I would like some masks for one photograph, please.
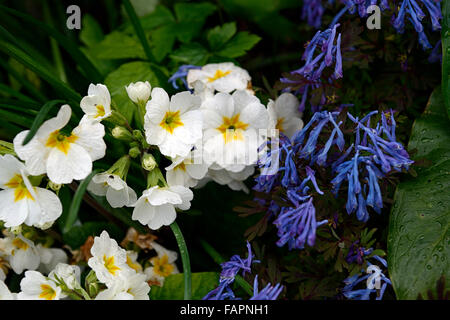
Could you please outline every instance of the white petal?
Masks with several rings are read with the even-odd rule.
[[[47,173],[50,180],[55,183],[62,184],[70,183],[74,180],[81,180],[87,177],[92,170],[92,162],[91,158],[85,149],[76,144],[72,143],[67,154],[55,148],[51,152],[47,161]]]
[[[28,207],[26,198],[23,199],[16,202],[14,195],[14,189],[8,189],[0,191],[0,204],[1,202],[0,210],[0,219],[5,222],[5,227],[14,227],[19,225],[23,223],[27,217],[28,213]]]
[[[25,167],[18,159],[13,156],[9,154],[7,154],[3,156],[0,155],[0,188],[6,188],[5,184],[9,182],[15,175],[20,173],[20,171],[25,169]]]
[[[48,155],[49,150],[41,141],[36,138],[34,138],[27,144],[23,147],[22,143],[29,131],[29,130],[20,132],[14,139],[13,142],[15,151],[20,159],[24,160],[27,168],[28,172],[33,175],[38,175],[46,173],[46,166],[45,162]]]
[[[155,213],[154,217],[148,222],[149,229],[156,230],[165,225],[167,226],[174,222],[176,218],[176,212],[174,206],[171,204],[165,204],[154,208],[155,209]]]
[[[148,197],[148,201],[149,201],[151,205],[158,206],[163,205],[168,203],[173,204],[180,204],[182,203],[182,199],[178,193],[174,192],[169,189],[156,188],[153,191]]]
[[[104,126],[100,123],[94,122],[85,122],[80,124],[71,132],[79,138],[74,143],[84,148],[89,154],[93,162],[94,161],[104,157],[106,152],[106,145],[103,139],[105,132]]]

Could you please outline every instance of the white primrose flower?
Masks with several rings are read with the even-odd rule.
[[[193,150],[186,158],[180,157],[175,158],[170,166],[165,167],[166,173],[167,182],[169,186],[177,185],[181,185],[187,187],[192,187],[196,186],[199,180],[203,179],[208,171],[208,165],[202,160],[202,154],[197,150]]]
[[[175,263],[178,257],[177,252],[169,250],[160,245],[153,241],[152,245],[153,249],[157,252],[157,256],[150,259],[152,265],[151,267],[147,267],[144,271],[147,277],[147,281],[157,285],[162,286],[164,282],[165,278],[172,274],[180,273]]]
[[[39,244],[36,247],[40,255],[40,265],[38,269],[41,273],[45,274],[49,274],[58,264],[63,263],[68,263],[68,257],[64,250],[57,248],[46,248]]]
[[[10,235],[0,240],[0,251],[6,255],[10,265],[13,271],[17,274],[21,274],[25,270],[36,270],[40,263],[40,256],[38,250],[32,241],[20,235],[15,236]]]
[[[195,86],[194,82],[198,81],[202,82],[207,90],[229,93],[235,90],[244,90],[248,88],[251,78],[247,71],[237,66],[230,62],[226,62],[222,63],[210,64],[205,65],[200,69],[190,69],[187,76],[188,85],[192,90]]]
[[[44,276],[40,272],[34,271],[26,271],[25,276],[20,283],[21,291],[17,295],[17,300],[59,300],[61,297],[61,288],[52,280]]]
[[[54,269],[50,273],[48,277],[58,283],[62,280],[69,290],[73,290],[80,287],[80,279],[81,271],[79,266],[75,265],[69,265],[65,263],[58,263]]]
[[[80,103],[80,107],[84,112],[87,119],[94,121],[100,121],[110,116],[112,112],[111,111],[111,97],[109,92],[106,86],[102,84],[95,85],[91,83],[88,88],[88,96],[83,97]]]
[[[128,187],[127,183],[118,176],[118,175],[105,172],[106,173],[100,173],[94,176],[90,182],[87,189],[91,192],[99,196],[106,196],[107,201],[113,208],[117,208],[125,206],[130,206],[136,202],[137,196],[135,192],[132,188]]]
[[[225,93],[218,93],[211,99],[205,100],[202,105],[202,110],[204,122],[204,132],[203,143],[204,158],[208,164],[216,164],[222,168],[229,171],[238,172],[242,171],[246,166],[255,164],[258,157],[258,148],[262,143],[268,127],[268,114],[266,109],[260,102],[258,98],[242,90],[237,90],[232,95]]]
[[[142,82],[143,81],[139,81],[135,83],[130,83],[129,85],[125,87],[127,93],[129,97],[133,102],[137,104],[140,103],[146,103],[149,99],[151,92],[151,86],[149,82],[148,81]]]
[[[152,99],[147,102],[144,127],[147,141],[149,144],[158,146],[162,154],[174,158],[178,156],[186,157],[194,145],[202,136],[202,115],[199,109],[201,101],[199,97],[193,95],[187,91],[181,92],[174,95],[170,98],[164,89],[155,87],[152,91]]]
[[[88,264],[95,273],[99,281],[110,287],[121,273],[128,272],[132,269],[126,264],[127,258],[126,251],[117,244],[116,240],[110,238],[108,232],[103,231],[99,237],[97,235],[94,239],[94,243],[91,249],[92,257],[88,260]]]
[[[177,186],[162,187],[156,186],[144,191],[142,196],[139,198],[134,206],[132,217],[133,220],[137,220],[144,225],[148,225],[150,229],[156,230],[164,225],[167,226],[176,220],[176,208],[183,210],[188,210],[190,207],[190,202],[193,198],[193,194],[191,190],[183,186]]]
[[[15,294],[11,293],[11,292],[7,286],[2,279],[1,281],[0,279],[0,300],[15,300]]]
[[[25,161],[26,168],[31,175],[38,175],[47,173],[48,177],[53,183],[60,184],[65,184],[70,183],[74,180],[80,180],[85,178],[92,170],[92,162],[105,156],[106,149],[106,145],[103,139],[105,132],[104,126],[99,123],[82,120],[76,128],[72,131],[70,135],[63,134],[60,130],[68,123],[71,116],[71,108],[67,105],[63,105],[60,109],[56,117],[50,119],[44,122],[38,130],[32,140],[25,146],[21,144],[30,130],[20,132],[14,139],[14,148],[19,158]]]
[[[0,188],[5,190],[0,191],[0,220],[5,222],[5,227],[15,227],[24,223],[27,225],[41,227],[48,223],[52,223],[62,214],[62,205],[56,194],[49,190],[42,188],[32,186],[27,176],[27,172],[25,166],[13,156],[8,154],[0,157]]]
[[[122,275],[118,277],[112,285],[112,286],[102,291],[96,296],[95,300],[149,300],[150,287],[146,281],[146,276],[143,274],[139,274],[134,272],[127,275]]]
[[[284,133],[287,137],[291,138],[295,133],[303,128],[302,113],[298,111],[299,103],[297,97],[290,93],[283,93],[274,101],[270,100],[267,106],[267,108],[269,115],[269,129],[278,129],[279,131]]]

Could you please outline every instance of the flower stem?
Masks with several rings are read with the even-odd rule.
[[[184,284],[184,300],[191,300],[191,273],[190,260],[185,240],[181,231],[177,223],[173,222],[170,226],[175,237],[179,248],[182,261],[183,268]]]
[[[220,264],[224,262],[224,260],[220,254],[208,243],[200,238],[200,242],[204,249],[217,264]],[[236,274],[235,279],[236,283],[249,294],[253,296],[253,289],[251,285],[241,276]]]

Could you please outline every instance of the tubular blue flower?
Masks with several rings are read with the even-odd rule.
[[[258,291],[258,277],[256,274],[254,282],[254,291],[253,296],[248,300],[276,300],[282,291],[283,290],[283,286],[279,283],[274,286],[273,286],[269,283],[260,291]]]
[[[232,256],[230,260],[221,264],[222,270],[219,281],[219,286],[208,293],[202,300],[237,300],[230,286],[232,285],[234,281],[237,274],[242,270],[242,276],[247,272],[251,272],[251,265],[254,263],[259,263],[259,260],[254,260],[254,256],[252,253],[250,244],[247,240],[248,257],[244,259],[237,255]]]
[[[313,199],[308,195],[305,200],[309,198],[309,200],[300,204],[293,208],[286,207],[282,208],[278,218],[273,222],[278,228],[278,233],[279,239],[276,244],[281,247],[287,243],[290,250],[294,248],[303,249],[306,242],[310,246],[314,246],[316,234],[316,228],[328,222],[327,219],[318,223],[316,221],[315,212],[315,208],[312,202]]]
[[[426,8],[430,17],[432,23],[432,27],[433,31],[436,31],[442,29],[439,20],[443,19],[440,6],[440,2],[436,1],[426,0],[403,0],[401,5],[398,11],[397,17],[393,21],[393,25],[398,33],[403,33],[405,28],[405,19],[407,14],[409,15],[409,19],[419,36],[419,42],[424,50],[432,48],[425,33],[423,28],[422,21],[426,15],[421,8],[419,4],[420,3]]]
[[[337,28],[341,24],[337,23],[324,31],[318,31],[312,39],[307,45],[302,57],[305,63],[300,69],[292,71],[291,75],[300,76],[298,81],[284,77],[280,79],[281,82],[290,85],[286,90],[292,90],[291,88],[296,87],[295,93],[303,95],[299,108],[300,112],[304,112],[307,96],[310,91],[331,83],[335,80],[343,76],[342,71],[341,39],[340,32],[337,36]],[[330,67],[335,64],[334,72],[326,79],[322,79],[322,73],[326,67]],[[321,110],[321,106],[327,101],[324,93],[319,104],[315,106],[311,105],[313,113]]]
[[[190,90],[189,89],[186,79],[189,70],[194,69],[200,69],[201,67],[202,66],[188,65],[181,65],[177,71],[169,78],[168,82],[171,83],[174,88],[178,90],[179,86],[177,84],[177,80],[180,79],[183,83],[186,89]]]
[[[376,0],[343,0],[344,3],[348,9],[351,14],[353,14],[357,11],[361,18],[362,17],[366,17],[367,15],[367,8],[372,5],[377,5],[378,1]],[[387,0],[381,0],[380,7],[383,10],[389,9],[389,5]]]

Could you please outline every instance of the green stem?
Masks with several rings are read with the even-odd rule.
[[[217,264],[221,264],[225,261],[221,255],[208,243],[200,238],[200,243],[203,247],[204,249]],[[236,275],[235,278],[236,283],[249,294],[253,296],[253,289],[251,285],[242,277],[240,275]]]
[[[177,223],[173,222],[170,226],[175,237],[179,248],[182,260],[184,280],[184,300],[191,300],[191,275],[190,260],[186,244],[182,233]]]
[[[150,62],[155,62],[155,59],[152,53],[145,34],[139,19],[137,16],[135,11],[129,0],[123,0],[123,4],[132,24],[141,43],[145,53],[147,57]]]

